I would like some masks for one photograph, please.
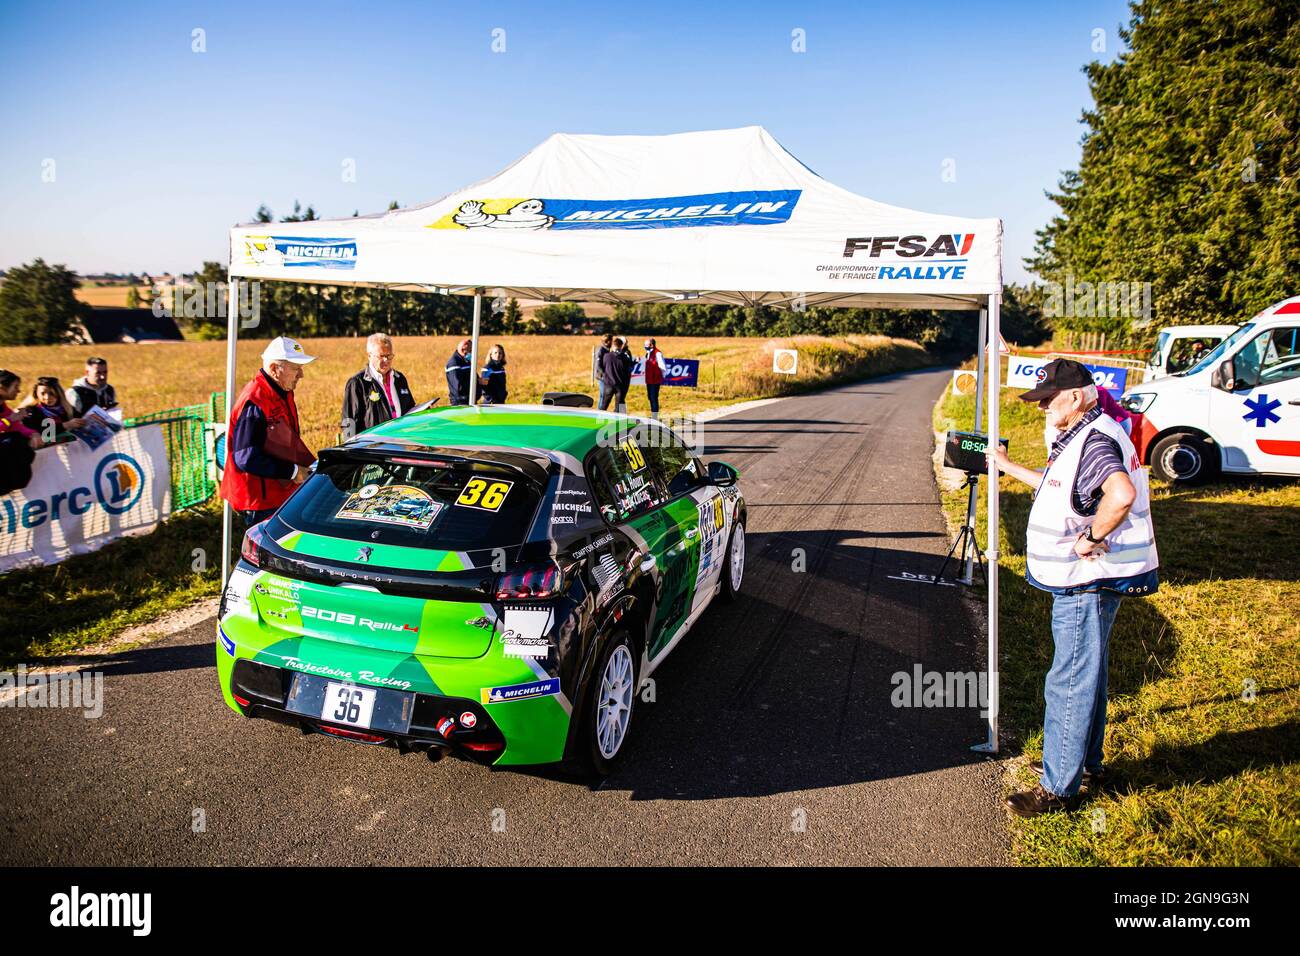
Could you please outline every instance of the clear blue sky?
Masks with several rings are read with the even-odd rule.
[[[586,3],[264,3],[40,3],[0,0],[0,269],[41,257],[83,272],[193,271],[206,259],[226,260],[226,226],[248,220],[261,202],[283,215],[297,198],[327,217],[382,211],[393,198],[405,206],[427,201],[494,173],[554,132],[661,133],[760,124],[822,177],[879,201],[954,215],[1002,217],[1006,228],[1006,279],[1023,282],[1034,233],[1055,210],[1042,193],[1078,162],[1079,114],[1089,104],[1083,64],[1116,56],[1128,8],[1122,0],[1082,2],[757,2],[726,4],[669,0],[652,4]],[[790,50],[795,28],[806,31],[806,53]],[[356,160],[356,183],[342,182],[343,160]],[[206,53],[190,51],[195,28],[205,31]],[[505,30],[506,53],[490,49],[495,28]],[[1093,53],[1094,29],[1105,29],[1105,53]],[[942,181],[944,160],[955,160],[956,182]],[[41,180],[52,159],[54,182]]]

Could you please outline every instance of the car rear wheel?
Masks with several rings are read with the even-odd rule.
[[[1202,484],[1212,479],[1218,472],[1219,466],[1217,451],[1212,445],[1195,434],[1187,433],[1176,433],[1159,440],[1151,450],[1150,459],[1153,472],[1159,477],[1170,483],[1188,485]]]
[[[722,574],[721,597],[728,602],[736,600],[743,582],[745,559],[745,528],[743,520],[736,520],[728,545]]]
[[[594,671],[586,696],[584,716],[583,770],[594,777],[605,777],[614,770],[626,749],[626,743],[631,727],[637,692],[637,660],[634,645],[626,632],[620,629],[611,635]]]

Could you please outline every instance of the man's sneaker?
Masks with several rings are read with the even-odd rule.
[[[1041,785],[1035,785],[1032,789],[1010,795],[1006,800],[1006,805],[1011,812],[1020,817],[1030,817],[1070,809],[1071,801],[1046,791]]]
[[[1106,784],[1106,772],[1104,768],[1091,771],[1085,768],[1081,780],[1081,785],[1090,789],[1101,789]],[[1044,769],[1041,760],[1034,760],[1029,765],[1030,771],[1039,778],[1043,777]]]

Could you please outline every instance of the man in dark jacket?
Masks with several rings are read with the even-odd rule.
[[[595,360],[595,373],[599,388],[598,407],[603,409],[607,403],[606,394],[607,390],[605,384],[603,374],[603,357],[610,352],[613,338],[612,333],[604,333],[601,339],[601,343],[596,353]]]
[[[604,395],[601,405],[601,410],[605,410],[611,399],[616,399],[616,411],[626,413],[626,397],[630,384],[632,363],[629,356],[624,353],[624,340],[616,337],[613,341],[613,348],[602,357],[602,380],[604,387]]]
[[[108,364],[104,358],[92,356],[86,362],[84,377],[75,380],[64,394],[72,408],[73,417],[81,418],[93,407],[97,406],[106,411],[116,408],[118,404],[113,386],[108,383]]]
[[[472,362],[469,356],[472,344],[470,339],[466,337],[452,354],[446,365],[446,375],[448,384],[450,405],[466,405],[469,401],[470,380],[473,370]]]
[[[367,340],[367,366],[346,382],[343,401],[341,426],[344,440],[408,412],[415,404],[405,376],[393,368],[394,351],[391,338],[383,333],[373,333]]]

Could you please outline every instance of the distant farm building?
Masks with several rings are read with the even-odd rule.
[[[139,343],[173,341],[183,341],[183,336],[174,319],[168,315],[157,316],[148,308],[97,307],[88,311],[74,341],[83,344],[124,343]]]

